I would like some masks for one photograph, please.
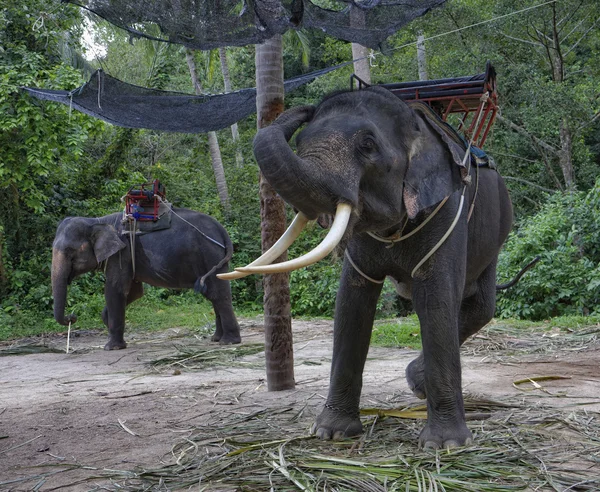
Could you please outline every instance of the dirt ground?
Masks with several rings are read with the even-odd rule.
[[[213,421],[222,413],[247,412],[285,404],[308,408],[311,420],[319,411],[327,394],[332,345],[332,321],[294,321],[296,390],[273,393],[266,390],[263,352],[246,356],[231,367],[210,367],[199,370],[178,370],[178,364],[155,369],[147,363],[175,352],[177,346],[202,345],[219,350],[219,346],[175,328],[161,333],[125,334],[129,345],[126,350],[109,352],[102,351],[107,336],[99,332],[83,332],[71,338],[72,353],[65,354],[66,336],[59,335],[43,340],[46,346],[63,351],[0,357],[0,490],[86,490],[102,488],[105,481],[97,470],[108,469],[129,470],[138,465],[152,466],[173,461],[172,447],[194,427]],[[566,409],[584,404],[588,412],[600,412],[600,343],[596,340],[575,346],[557,346],[555,350],[529,350],[533,342],[542,347],[553,346],[552,334],[539,334],[539,340],[492,336],[484,331],[464,346],[462,358],[464,391],[497,400],[523,396],[532,405],[541,404]],[[364,374],[362,407],[391,406],[396,396],[409,394],[404,375],[405,366],[418,354],[413,350],[371,347]],[[246,319],[241,321],[243,344],[263,343],[261,319]],[[47,472],[66,462],[82,464],[81,468],[52,475]],[[538,380],[538,384],[512,384],[520,379],[558,375],[565,379]],[[41,340],[0,345],[2,352],[29,343],[41,344]]]

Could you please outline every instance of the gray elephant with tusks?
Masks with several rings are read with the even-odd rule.
[[[312,430],[321,439],[340,439],[362,432],[359,410],[362,378],[377,302],[386,275],[396,280],[402,293],[411,299],[420,321],[423,351],[406,369],[406,379],[414,394],[427,400],[427,422],[419,437],[420,447],[437,449],[468,445],[473,437],[466,424],[461,384],[460,345],[493,317],[495,306],[497,256],[512,224],[512,206],[503,180],[495,170],[462,162],[466,150],[454,142],[426,113],[412,108],[384,88],[374,87],[359,91],[336,93],[325,98],[317,107],[308,106],[289,109],[270,126],[259,131],[254,142],[254,153],[263,174],[276,191],[300,212],[276,248],[287,249],[308,219],[315,219],[321,214],[336,214],[333,226],[321,245],[304,256],[281,264],[269,265],[282,251],[270,252],[249,265],[221,278],[236,278],[253,273],[272,273],[296,269],[321,259],[336,247],[345,255],[335,311],[334,342],[328,399]],[[297,153],[293,152],[287,141],[306,122],[296,139]]]
[[[171,227],[140,235],[135,235],[133,252],[129,233],[123,234],[122,212],[98,218],[68,217],[59,224],[53,245],[52,268],[52,288],[54,300],[54,317],[59,324],[66,325],[77,320],[73,314],[65,316],[67,288],[74,278],[84,273],[100,268],[105,271],[105,305],[101,318],[108,329],[109,339],[104,348],[110,350],[127,348],[124,336],[126,306],[143,296],[143,282],[155,286],[178,289],[193,288],[200,292],[212,303],[216,318],[216,330],[211,340],[225,344],[241,342],[239,326],[233,308],[229,281],[217,279],[215,274],[227,272],[233,249],[230,238],[221,224],[211,217],[195,211],[179,208],[172,208]]]

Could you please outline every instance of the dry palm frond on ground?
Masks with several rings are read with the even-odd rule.
[[[600,419],[582,409],[575,412],[560,412],[546,408],[528,408],[526,402],[495,403],[467,398],[467,411],[482,415],[492,413],[489,419],[471,421],[470,426],[474,433],[477,444],[464,448],[431,452],[419,451],[415,444],[422,421],[410,417],[418,416],[414,408],[386,409],[363,411],[366,432],[357,439],[335,442],[323,442],[309,436],[307,431],[316,410],[301,404],[253,412],[246,415],[232,414],[198,428],[173,448],[175,463],[161,468],[132,471],[127,477],[113,478],[120,483],[114,490],[206,490],[282,491],[293,490],[360,491],[467,491],[490,492],[514,490],[599,490],[600,483]],[[402,416],[402,410],[405,418],[390,417],[385,414]]]

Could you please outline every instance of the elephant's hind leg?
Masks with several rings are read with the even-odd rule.
[[[424,357],[422,351],[417,358],[410,362],[406,369],[405,374],[408,385],[410,389],[417,398],[426,399],[424,368]]]
[[[212,303],[215,314],[216,322],[216,328],[215,332],[210,340],[224,344],[236,344],[241,342],[240,328],[232,306],[232,299],[230,285],[228,281],[218,279],[213,276],[206,280],[206,291],[203,295]]]
[[[471,335],[477,332],[487,324],[493,317],[495,309],[496,283],[496,260],[484,270],[484,271],[478,280],[475,294],[463,300],[461,306],[459,317],[459,341],[461,346]],[[406,379],[409,387],[415,396],[421,399],[426,399],[424,365],[423,352],[417,358],[410,362],[406,369]]]
[[[497,259],[486,268],[478,280],[475,294],[467,298],[462,302],[459,320],[459,341],[461,345],[472,335],[476,333],[488,323],[493,318],[496,304],[496,267]]]

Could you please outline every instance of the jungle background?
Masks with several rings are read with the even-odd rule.
[[[212,134],[180,134],[118,128],[55,103],[37,101],[19,91],[21,86],[71,90],[83,84],[97,67],[128,83],[159,89],[194,93],[189,64],[194,63],[203,92],[218,93],[225,90],[221,60],[226,57],[232,90],[255,86],[254,46],[199,52],[161,42],[130,38],[128,34],[73,6],[50,0],[7,0],[0,9],[0,340],[65,329],[53,320],[50,280],[51,246],[57,224],[66,216],[99,216],[123,209],[121,198],[131,186],[157,178],[166,186],[168,199],[176,206],[191,208],[212,215],[226,227],[236,247],[232,266],[243,265],[260,255],[259,172],[251,151],[256,128],[255,116],[238,122],[239,139],[228,128]],[[372,83],[418,80],[416,40],[419,33],[425,37],[428,79],[480,74],[489,59],[497,70],[501,112],[484,149],[493,157],[510,190],[515,212],[515,227],[500,256],[498,282],[506,281],[538,254],[542,261],[513,288],[498,295],[497,317],[537,321],[559,316],[586,317],[586,324],[600,320],[600,30],[600,4],[593,0],[565,0],[553,2],[516,1],[450,0],[442,7],[413,22],[388,40],[388,50],[371,58]],[[192,292],[146,287],[146,296],[129,308],[128,323],[144,327],[197,325],[199,316],[210,323],[210,305]],[[332,259],[290,274],[293,317],[332,317],[341,261]],[[353,59],[350,44],[307,29],[284,34],[285,79]],[[68,311],[79,315],[78,327],[99,327],[103,298],[102,272],[80,276],[70,287]],[[352,66],[334,71],[286,95],[286,107],[317,102],[329,91],[349,88]],[[260,277],[252,276],[231,283],[237,316],[262,312],[262,285]],[[411,304],[400,300],[387,282],[379,306],[378,317],[387,318],[410,314]],[[318,244],[324,233],[317,225],[293,244],[291,258]],[[215,141],[219,147],[225,175],[214,173]],[[542,4],[537,8],[512,16],[515,11]],[[156,26],[139,26],[150,31]]]

